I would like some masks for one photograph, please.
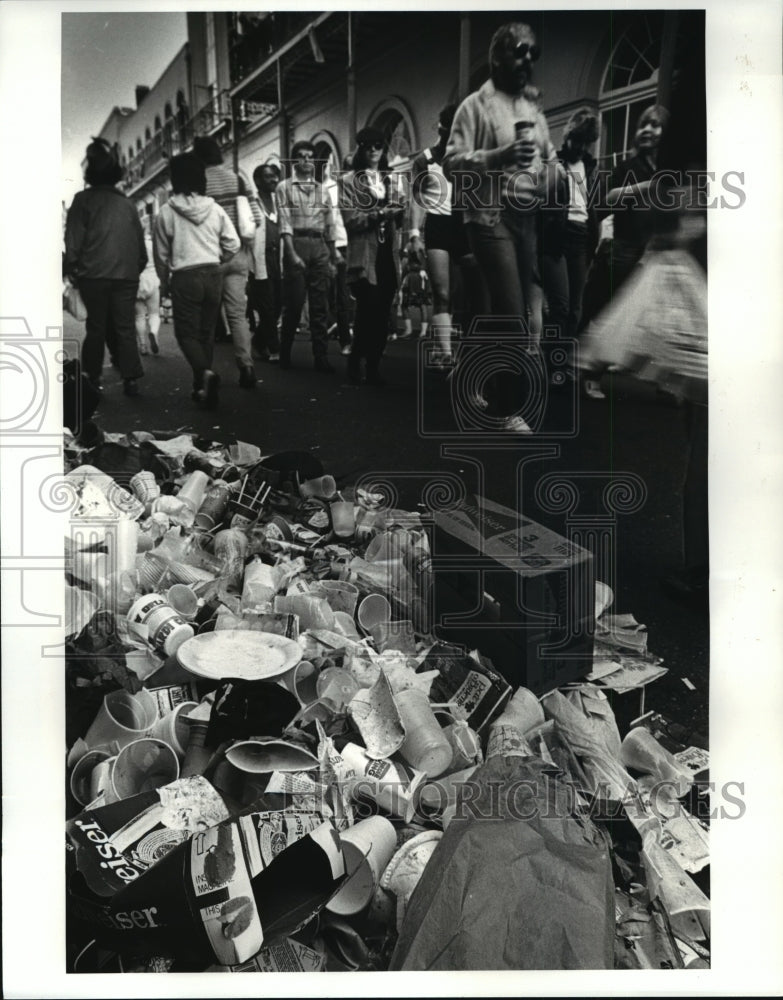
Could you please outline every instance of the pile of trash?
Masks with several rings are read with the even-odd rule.
[[[67,847],[69,967],[74,971],[289,971],[650,968],[705,967],[709,959],[709,901],[702,887],[708,870],[706,750],[677,743],[658,714],[648,712],[622,737],[606,691],[632,691],[666,671],[646,647],[646,632],[631,616],[610,616],[611,591],[597,583],[594,673],[543,695],[511,684],[480,651],[438,639],[428,613],[433,570],[423,514],[389,508],[371,491],[341,488],[307,452],[265,456],[246,442],[225,446],[182,435],[105,435],[88,449],[67,439],[70,534],[66,537]]]

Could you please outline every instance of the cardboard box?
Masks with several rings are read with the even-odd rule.
[[[592,667],[594,620],[594,571],[592,554],[564,537],[510,509],[481,497],[470,497],[452,509],[435,513],[432,530],[433,588],[432,606],[434,634],[444,641],[461,643],[484,654],[513,687],[526,686],[538,695],[585,676]]]

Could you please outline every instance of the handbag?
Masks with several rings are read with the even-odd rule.
[[[79,322],[84,322],[87,317],[87,311],[78,288],[66,279],[63,286],[63,290],[62,301],[63,309]]]
[[[238,235],[242,241],[253,239],[256,231],[256,222],[247,196],[243,195],[238,195],[236,200],[237,222]]]

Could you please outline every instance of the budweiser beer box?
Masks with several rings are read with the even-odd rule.
[[[594,574],[592,553],[513,510],[474,495],[450,510],[435,512],[432,528],[433,588],[432,606],[434,634],[440,639],[480,650],[513,687],[525,686],[539,695],[584,676],[592,669],[594,618]]]

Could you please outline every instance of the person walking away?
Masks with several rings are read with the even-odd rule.
[[[114,151],[104,139],[93,139],[87,148],[83,177],[89,188],[76,194],[68,211],[66,220],[64,273],[80,291],[87,312],[85,336],[81,353],[82,368],[94,388],[100,391],[107,333],[113,338],[112,350],[123,380],[124,394],[131,396],[138,395],[138,379],[144,376],[136,339],[135,304],[140,275],[148,262],[143,231],[137,209],[115,185],[123,178],[123,170]]]
[[[357,147],[352,163],[352,171],[343,178],[343,217],[348,235],[347,277],[356,303],[354,339],[347,367],[348,381],[360,385],[362,378],[361,365],[365,365],[365,383],[376,386],[386,385],[379,370],[389,331],[389,316],[397,284],[397,229],[405,214],[405,205],[389,173],[386,142],[382,132],[373,128],[364,128],[357,134]]]
[[[443,161],[444,172],[456,187],[455,205],[464,210],[469,242],[486,283],[492,314],[518,318],[525,332],[516,345],[519,350],[538,355],[542,329],[543,294],[539,269],[537,229],[540,206],[549,198],[557,175],[557,164],[538,90],[530,84],[533,65],[541,53],[532,29],[522,22],[502,25],[491,39],[489,54],[490,77],[479,90],[469,95],[457,109]],[[489,381],[490,406],[510,434],[532,432],[520,412],[525,402],[525,380],[499,368]],[[524,360],[520,358],[519,370],[525,372]],[[472,190],[477,175],[480,185]]]
[[[349,355],[352,338],[350,319],[351,305],[351,297],[348,289],[346,271],[347,235],[339,204],[339,183],[333,175],[331,158],[323,166],[324,174],[323,184],[332,206],[335,228],[335,247],[336,271],[330,283],[330,293],[329,298],[331,315],[334,321],[329,328],[330,333],[336,327],[336,335],[343,355]]]
[[[161,321],[160,312],[160,285],[154,266],[152,238],[145,233],[145,248],[148,259],[147,265],[141,274],[135,304],[135,319],[137,342],[140,355],[144,356],[148,354],[148,347],[156,356],[159,352],[158,335]]]
[[[236,251],[232,258],[221,265],[223,280],[222,305],[232,340],[239,377],[239,386],[249,390],[255,389],[256,377],[252,357],[251,334],[247,318],[247,287],[250,264],[250,248],[253,241],[252,237]],[[241,196],[247,197],[257,227],[262,224],[262,215],[250,184],[240,175],[224,165],[221,150],[216,140],[210,137],[199,136],[194,139],[193,152],[205,165],[207,181],[206,196],[214,199],[225,211],[235,230],[240,231],[236,200]]]
[[[278,323],[282,308],[282,280],[280,258],[280,214],[276,192],[282,174],[278,159],[271,156],[264,164],[256,168],[253,175],[263,216],[262,224],[257,227],[251,255],[251,275],[248,288],[251,308],[257,316],[257,328],[253,341],[257,354],[273,364],[280,361]]]
[[[172,159],[170,168],[173,194],[156,219],[154,231],[154,256],[156,270],[165,294],[170,287],[175,337],[193,373],[193,400],[208,409],[214,408],[218,401],[219,376],[212,368],[215,330],[223,289],[223,263],[234,258],[240,247],[240,240],[228,215],[213,199],[205,195],[207,180],[203,162],[193,154],[183,154]]]
[[[581,313],[582,297],[589,265],[598,242],[598,223],[595,205],[597,164],[589,149],[598,137],[598,119],[588,107],[582,107],[573,113],[564,127],[562,146],[556,154],[563,170],[558,179],[558,196],[555,204],[542,209],[542,275],[549,323],[558,328],[561,337],[573,341],[577,335]],[[593,396],[601,391],[597,385],[587,384],[586,392]]]
[[[315,370],[324,374],[335,371],[328,359],[328,306],[329,282],[336,268],[335,225],[331,202],[322,185],[315,178],[314,145],[301,139],[292,147],[293,174],[278,186],[283,249],[283,300],[280,365],[284,369],[291,369],[291,351],[305,299],[309,305],[310,337]]]

